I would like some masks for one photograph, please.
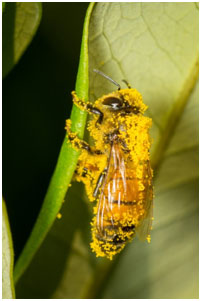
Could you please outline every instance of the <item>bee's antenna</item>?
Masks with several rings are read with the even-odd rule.
[[[123,79],[122,81],[126,84],[129,89],[131,89],[131,85],[129,84],[127,80]]]
[[[119,84],[111,78],[105,74],[103,72],[96,69],[93,69],[93,71],[97,73],[107,79],[118,87],[118,90],[122,89],[121,88]]]

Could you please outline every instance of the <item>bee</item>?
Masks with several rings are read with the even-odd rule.
[[[94,208],[94,216],[91,223],[92,227],[92,238],[91,249],[97,256],[106,257],[111,259],[125,247],[126,243],[132,240],[137,234],[140,239],[150,241],[150,233],[153,216],[153,190],[152,181],[153,173],[150,163],[150,150],[151,142],[149,131],[152,122],[151,118],[144,116],[144,113],[147,107],[143,102],[141,94],[135,89],[131,88],[127,81],[123,80],[128,87],[122,90],[118,83],[100,71],[95,69],[94,71],[116,85],[118,89],[113,92],[103,96],[92,103],[79,99],[74,91],[72,93],[73,101],[81,110],[85,110],[94,116],[89,122],[87,128],[94,142],[93,146],[78,138],[76,134],[70,131],[71,121],[67,120],[66,124],[67,136],[74,148],[81,150],[76,171],[76,180],[84,183],[89,200],[96,201]]]

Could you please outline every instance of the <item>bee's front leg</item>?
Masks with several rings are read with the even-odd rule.
[[[82,110],[84,110],[92,114],[98,115],[99,116],[97,122],[97,123],[101,124],[103,120],[103,116],[104,116],[102,112],[99,109],[89,102],[86,102],[81,99],[80,100],[76,93],[74,90],[71,94],[72,94],[74,104]]]

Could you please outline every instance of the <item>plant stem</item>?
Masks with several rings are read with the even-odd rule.
[[[65,138],[61,148],[57,163],[46,194],[42,207],[34,227],[28,240],[16,264],[14,271],[14,279],[15,284],[26,269],[31,261],[31,260],[43,241],[46,235],[53,223],[61,207],[74,172],[77,162],[80,153],[74,150],[69,142],[67,144],[67,138]],[[76,83],[76,92],[79,97],[86,100],[88,99],[88,90],[89,86],[88,71],[88,30],[90,17],[93,9],[94,3],[91,3],[88,8],[86,14],[83,31],[83,35],[81,47],[80,61],[78,71]],[[72,127],[72,131],[76,132],[81,139],[83,137],[86,121],[87,113],[79,110],[74,104],[71,115]]]

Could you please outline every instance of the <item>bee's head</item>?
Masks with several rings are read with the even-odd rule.
[[[117,111],[122,109],[124,105],[124,103],[123,99],[119,98],[120,97],[112,96],[113,95],[105,97],[102,103],[103,105],[107,107],[112,111]]]
[[[106,96],[101,104],[110,110],[112,112],[122,112],[123,115],[132,113],[137,114],[139,113],[139,107],[135,106],[129,104],[127,100],[124,99],[120,93],[121,91],[117,93],[119,93],[119,96],[111,95]]]
[[[94,71],[108,80],[118,87],[118,90],[104,97],[103,98],[102,105],[107,108],[112,112],[122,112],[123,115],[133,113],[133,114],[137,114],[141,111],[137,103],[135,106],[135,101],[132,102],[132,103],[128,101],[128,98],[133,98],[132,96],[134,89],[132,89],[128,82],[126,80],[122,80],[127,86],[129,88],[125,89],[121,89],[121,86],[115,81],[107,75],[103,73],[103,72],[96,69],[94,69]]]

